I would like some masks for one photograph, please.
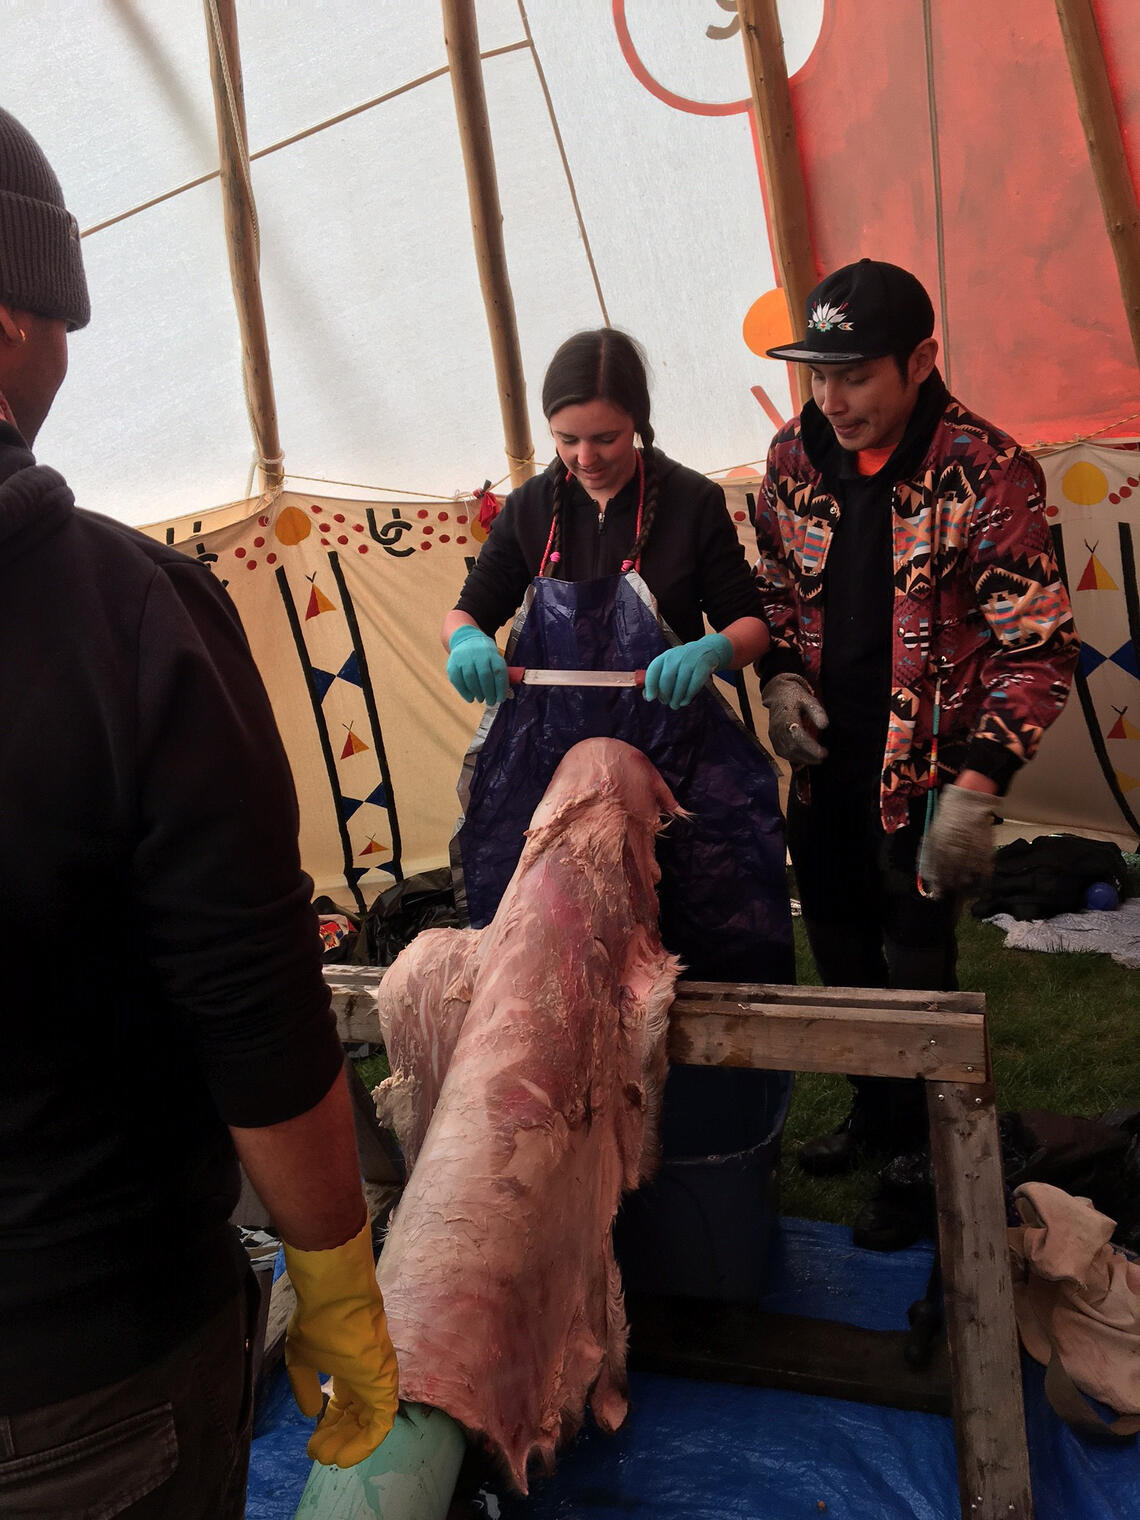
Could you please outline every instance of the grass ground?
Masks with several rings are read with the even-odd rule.
[[[959,978],[961,987],[986,994],[998,1110],[1037,1108],[1060,1114],[1096,1115],[1117,1107],[1140,1108],[1140,973],[1120,966],[1105,955],[1045,953],[1005,949],[1003,931],[964,915],[959,930]],[[797,1079],[784,1137],[780,1179],[782,1212],[795,1216],[850,1224],[875,1183],[870,1171],[833,1179],[810,1178],[795,1165],[795,1154],[801,1143],[838,1125],[849,1107],[850,1086],[842,1076],[802,1074]],[[800,920],[795,920],[797,979],[806,985],[819,983]],[[383,1052],[355,1064],[369,1090],[388,1074]]]
[[[1005,949],[1003,931],[965,914],[959,928],[959,979],[962,989],[982,991],[986,996],[998,1111],[1037,1108],[1060,1114],[1096,1115],[1117,1107],[1140,1107],[1140,973],[1121,966],[1105,955],[1048,953]],[[799,1144],[838,1125],[849,1107],[850,1086],[843,1077],[805,1073],[797,1078],[784,1138],[780,1177],[782,1210],[785,1214],[850,1224],[875,1183],[869,1171],[834,1179],[810,1178],[797,1167],[794,1160]],[[800,920],[795,921],[798,981],[819,983]]]

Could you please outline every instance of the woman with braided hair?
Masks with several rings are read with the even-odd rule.
[[[602,329],[577,333],[560,346],[547,371],[541,396],[557,452],[549,468],[511,494],[442,629],[451,684],[468,701],[501,702],[508,693],[507,667],[492,635],[517,612],[534,577],[581,581],[637,572],[656,601],[661,619],[680,642],[658,654],[647,667],[644,695],[675,710],[687,705],[717,668],[741,669],[767,652],[769,640],[758,593],[718,485],[671,460],[655,448],[645,364],[639,346],[623,331]],[[705,633],[704,616],[719,632]]]
[[[742,981],[789,981],[793,972],[782,828],[774,767],[709,680],[714,671],[743,667],[767,651],[769,639],[753,577],[718,485],[655,448],[645,364],[640,347],[624,332],[605,329],[577,333],[559,347],[546,373],[541,399],[557,452],[548,468],[509,495],[442,629],[451,683],[465,699],[489,704],[460,781],[465,816],[453,842],[458,894],[474,926],[489,922],[519,858],[528,821],[562,755],[580,739],[603,735],[622,739],[648,754],[690,817],[672,824],[660,842],[662,930],[667,946],[682,956],[692,976]],[[508,665],[493,636],[513,616],[508,648],[515,666],[587,672],[646,669],[643,693],[631,686],[521,684],[508,702]]]

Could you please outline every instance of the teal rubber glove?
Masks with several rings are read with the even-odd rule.
[[[687,706],[716,670],[730,665],[734,656],[733,644],[724,634],[709,634],[700,639],[668,649],[654,659],[645,671],[644,696],[646,700],[658,700],[675,710]]]
[[[455,629],[449,640],[449,655],[446,670],[448,680],[466,702],[481,700],[489,705],[505,701],[509,688],[507,666],[493,639],[476,627],[465,624]]]

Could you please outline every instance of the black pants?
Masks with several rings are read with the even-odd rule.
[[[927,899],[917,891],[916,864],[925,813],[925,798],[912,802],[907,826],[887,835],[879,818],[877,789],[868,783],[860,787],[812,772],[810,802],[789,798],[787,835],[807,937],[822,981],[827,985],[932,990],[957,990],[955,927],[961,904],[956,898]],[[856,1105],[871,1128],[887,1136],[899,1151],[920,1146],[926,1139],[925,1092],[921,1080],[855,1077]]]

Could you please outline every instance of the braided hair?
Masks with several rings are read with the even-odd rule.
[[[654,519],[658,495],[658,479],[653,450],[654,433],[650,418],[650,401],[645,357],[642,348],[631,336],[617,329],[605,328],[577,332],[559,347],[547,368],[542,391],[542,409],[547,420],[563,408],[602,399],[630,415],[640,440],[645,473],[644,506],[640,531],[628,557],[635,563],[644,549]],[[564,492],[569,472],[559,459],[555,469],[552,507],[553,519],[550,549],[542,573],[547,576],[560,574]]]

